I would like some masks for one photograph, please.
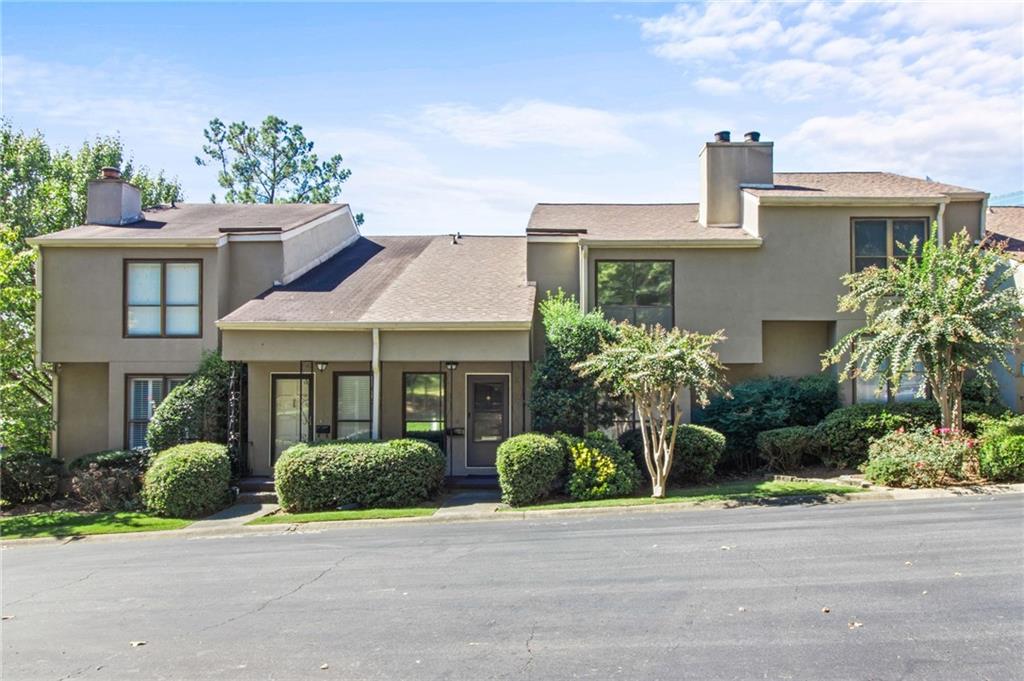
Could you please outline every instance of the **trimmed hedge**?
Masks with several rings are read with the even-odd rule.
[[[311,444],[298,444],[286,450],[275,463],[275,488],[281,505],[287,512],[306,512],[332,509],[353,504],[366,508],[410,505],[430,498],[438,492],[443,481],[446,460],[439,448],[432,443],[413,439],[398,439],[382,442],[362,442],[328,441]]]
[[[70,473],[89,469],[90,465],[94,463],[101,468],[129,468],[143,470],[147,468],[150,462],[151,455],[149,450],[139,449],[135,450],[108,450],[84,455],[68,463],[67,467]]]
[[[86,505],[88,509],[96,511],[127,511],[136,510],[141,504],[141,493],[143,482],[143,473],[141,468],[129,465],[123,466],[103,466],[94,462],[85,467],[77,469],[71,480],[71,489],[74,496]]]
[[[929,428],[914,430],[899,430],[888,433],[872,442],[869,447],[867,460],[861,467],[867,479],[874,483],[894,487],[930,487],[963,478],[963,465],[970,455],[973,441],[963,436],[944,435]]]
[[[188,380],[168,393],[156,408],[148,425],[146,438],[149,448],[156,452],[181,444],[198,441],[221,443],[227,443],[228,404],[231,373],[231,364],[222,359],[216,352],[206,352],[203,357],[199,368]]]
[[[62,465],[60,461],[45,454],[31,453],[0,453],[0,506],[8,507],[22,504],[47,502],[57,496]]]
[[[640,485],[642,478],[631,453],[622,448],[618,443],[599,432],[592,432],[581,438],[560,433],[556,436],[562,444],[567,456],[568,476],[565,491],[573,500],[590,500],[631,495]]]
[[[528,433],[514,436],[504,441],[498,448],[496,463],[503,502],[515,506],[527,505],[541,500],[555,490],[566,469],[566,454],[560,442],[551,436],[535,433]]]
[[[940,422],[940,411],[936,402],[929,400],[916,400],[889,404],[875,403],[856,404],[833,411],[817,427],[823,446],[821,458],[826,465],[840,468],[857,466],[867,458],[868,448],[872,441],[900,428],[911,430],[934,427]]]
[[[691,424],[679,424],[677,432],[672,468],[669,475],[669,484],[694,483],[705,483],[713,478],[715,469],[725,450],[726,444],[725,436],[709,427]],[[643,453],[642,437],[639,429],[631,429],[621,434],[618,439],[620,446],[632,453],[637,467],[645,479],[650,479]]]
[[[762,432],[758,436],[756,441],[759,456],[765,461],[769,469],[775,471],[792,471],[810,460],[819,458],[822,447],[822,442],[817,429],[809,426],[791,426]]]
[[[985,422],[980,429],[981,448],[979,454],[980,471],[983,476],[994,481],[1024,481],[1024,416],[1015,416],[997,420],[990,420]]]
[[[187,518],[208,515],[224,507],[229,501],[230,462],[226,446],[214,443],[198,442],[172,447],[155,457],[145,475],[142,496],[147,509],[161,516]]]

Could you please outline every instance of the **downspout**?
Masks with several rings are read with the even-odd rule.
[[[52,422],[51,441],[51,456],[59,458],[59,423],[60,411],[59,406],[60,402],[59,397],[59,377],[60,365],[58,364],[51,373],[52,379],[51,418]]]
[[[579,245],[579,300],[580,308],[583,313],[587,313],[588,303],[588,264],[588,246],[581,242]]]
[[[372,408],[371,439],[378,440],[381,436],[381,372],[380,349],[380,330],[376,327],[372,329],[372,363],[371,367],[372,375],[372,393],[373,395]]]
[[[938,228],[938,242],[940,246],[945,244],[945,229],[944,216],[946,205],[945,201],[938,204],[936,223],[937,221]]]
[[[986,237],[986,229],[987,215],[989,211],[989,197],[987,194],[982,201],[981,212],[979,223],[979,242],[984,240]]]

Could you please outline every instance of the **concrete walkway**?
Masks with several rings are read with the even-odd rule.
[[[496,490],[476,490],[472,491],[457,492],[443,501],[442,505],[432,517],[443,520],[485,519],[494,515],[501,505],[500,500],[500,492]]]
[[[242,503],[231,506],[210,516],[193,522],[187,529],[192,530],[204,531],[208,529],[215,529],[239,527],[254,519],[268,514],[278,510],[279,506],[275,504]]]

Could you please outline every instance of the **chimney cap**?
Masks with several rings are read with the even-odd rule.
[[[760,142],[761,133],[757,131],[750,131],[745,133],[744,138],[746,142]]]
[[[114,166],[106,166],[101,169],[101,179],[120,179],[121,173],[118,167]]]
[[[714,142],[730,142],[731,137],[731,133],[727,130],[722,130],[724,131],[719,131],[714,134]]]

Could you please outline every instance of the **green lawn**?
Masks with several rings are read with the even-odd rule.
[[[247,525],[281,524],[357,520],[380,519],[387,519],[433,515],[439,506],[435,503],[408,507],[326,511],[302,513],[282,513],[265,516],[250,521]]]
[[[190,524],[191,520],[172,518],[164,518],[141,512],[112,512],[92,513],[65,511],[8,517],[0,519],[0,538],[11,539],[38,537],[57,537],[180,529]]]
[[[794,496],[817,496],[850,494],[865,491],[857,487],[811,482],[752,481],[739,481],[712,485],[669,490],[664,499],[655,499],[648,496],[636,496],[586,501],[557,501],[503,510],[519,511],[524,510],[584,508],[644,505],[685,502],[732,501],[755,501]]]

